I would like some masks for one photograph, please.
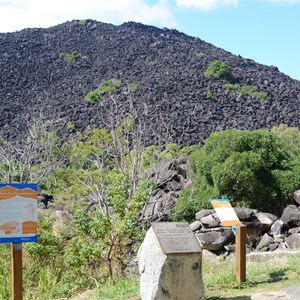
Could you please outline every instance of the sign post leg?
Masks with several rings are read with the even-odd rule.
[[[12,243],[11,246],[12,266],[12,300],[22,300],[22,243]]]
[[[246,280],[246,227],[243,225],[241,225],[236,227],[236,278],[239,283],[245,282]]]

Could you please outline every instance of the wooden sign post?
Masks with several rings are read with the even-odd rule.
[[[245,282],[246,280],[246,228],[244,225],[240,225],[236,227],[236,278],[239,283]]]
[[[0,243],[11,243],[12,279],[12,300],[22,300],[22,242],[37,242],[37,185],[33,183],[28,184],[12,183],[7,183],[5,184],[0,184]]]
[[[214,208],[223,226],[231,226],[232,229],[236,236],[236,278],[239,283],[246,282],[246,226],[242,225],[228,199],[221,199],[211,199],[209,200],[211,204]]]
[[[11,244],[12,262],[12,299],[15,300],[22,300],[22,243],[13,243]]]

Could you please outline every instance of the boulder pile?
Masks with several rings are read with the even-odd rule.
[[[21,142],[28,133],[27,126],[37,120],[41,120],[45,127],[51,125],[63,139],[71,135],[67,125],[74,125],[74,129],[81,131],[88,126],[101,128],[113,123],[118,123],[128,114],[137,116],[143,123],[143,143],[159,145],[168,141],[182,145],[202,144],[205,138],[212,132],[231,128],[244,129],[272,128],[282,123],[300,128],[299,108],[300,94],[300,82],[280,72],[276,67],[263,65],[221,49],[196,37],[192,37],[171,29],[163,29],[132,22],[116,26],[91,20],[80,21],[75,20],[48,28],[26,29],[11,33],[0,33],[0,135],[5,139]],[[213,61],[223,62],[231,66],[234,83],[242,86],[251,85],[267,95],[267,100],[263,101],[226,89],[223,79],[203,76],[209,65]],[[84,100],[85,96],[105,81],[115,79],[121,81],[121,86],[114,98],[104,97],[102,101],[91,103]],[[135,84],[137,88],[133,93],[130,104],[127,90],[130,84]],[[133,107],[136,113],[129,110]],[[112,111],[111,104],[115,105]]]
[[[300,190],[293,192],[293,202],[285,207],[280,217],[270,213],[261,212],[255,209],[234,207],[234,209],[239,219],[247,228],[247,244],[248,252],[253,251],[259,251],[259,252],[289,249],[300,249]],[[141,212],[139,218],[140,222],[148,227],[154,222],[170,221],[171,213],[179,193],[182,189],[191,185],[190,181],[187,174],[187,169],[186,156],[180,159],[166,160],[158,164],[153,168],[146,170],[146,176],[155,183],[151,196]],[[235,236],[231,227],[223,227],[214,209],[205,209],[196,213],[195,218],[197,220],[190,225],[201,244],[202,248],[212,251],[218,254],[229,254],[235,250]]]
[[[155,183],[152,192],[152,193],[148,201],[144,207],[139,218],[140,222],[150,227],[150,223],[155,221],[157,222],[168,221],[169,219],[176,200],[180,191],[188,186],[190,182],[187,176],[187,157],[185,155],[179,159],[168,159],[158,164],[153,168],[146,170],[146,177]]]
[[[267,251],[292,250],[300,249],[300,207],[296,205],[288,205],[284,210],[282,214],[279,218],[275,215],[268,213],[259,212],[258,210],[246,208],[234,208],[235,211],[242,224],[246,225],[247,243],[247,251],[263,252]],[[231,227],[223,227],[217,215],[214,210],[202,210],[196,213],[196,221],[190,225],[203,248],[218,254],[229,254],[235,250],[235,236]],[[298,196],[300,191],[296,191],[294,195],[295,202],[300,200]]]

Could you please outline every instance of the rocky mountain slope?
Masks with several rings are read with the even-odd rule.
[[[300,82],[283,74],[275,67],[258,64],[252,60],[233,55],[198,38],[188,36],[175,30],[162,29],[131,22],[116,26],[90,20],[80,21],[76,20],[45,29],[27,29],[17,32],[0,34],[0,135],[11,140],[21,140],[26,128],[35,119],[42,119],[45,124],[53,123],[63,137],[67,132],[67,123],[72,122],[77,130],[83,130],[87,125],[102,127],[133,110],[144,123],[143,132],[146,144],[155,143],[159,140],[176,142],[182,145],[201,143],[212,131],[233,128],[246,129],[269,128],[283,123],[300,128],[299,108],[300,100]],[[204,73],[210,62],[217,60],[231,65],[235,84],[256,86],[261,91],[267,93],[267,101],[262,101],[225,89],[223,80],[216,78],[205,78]],[[112,79],[121,80],[121,87],[116,93],[113,100],[109,97],[98,103],[89,103],[83,100],[88,91],[96,89],[102,81]],[[132,83],[137,84],[137,89],[130,98],[125,88]]]

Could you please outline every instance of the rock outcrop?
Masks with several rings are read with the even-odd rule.
[[[242,224],[246,225],[247,229],[247,244],[248,252],[252,251],[259,252],[282,250],[300,250],[300,208],[295,205],[288,205],[284,210],[280,218],[272,214],[259,212],[257,210],[246,208],[234,208]],[[219,254],[224,253],[229,254],[235,250],[235,244],[234,235],[230,227],[224,227],[222,226],[216,213],[211,210],[202,210],[196,214],[196,221],[190,225],[203,248]]]
[[[154,221],[168,221],[176,200],[180,191],[188,184],[187,171],[187,158],[185,156],[178,160],[174,159],[167,159],[158,164],[153,168],[146,170],[146,177],[150,180],[154,182],[154,185],[151,196],[141,212],[140,221],[150,227],[150,223]]]
[[[12,33],[0,33],[0,116],[0,135],[9,140],[21,141],[25,134],[27,125],[40,118],[46,127],[50,124],[57,130],[60,136],[65,137],[71,133],[67,129],[68,122],[72,122],[76,130],[82,130],[89,125],[93,127],[106,127],[111,121],[116,122],[134,107],[137,116],[142,119],[144,125],[143,130],[145,144],[159,144],[167,142],[174,142],[181,145],[200,144],[211,132],[230,128],[247,129],[271,128],[282,123],[300,128],[299,108],[300,96],[300,82],[285,75],[273,66],[266,66],[240,56],[233,55],[198,38],[188,36],[175,30],[163,29],[131,22],[116,26],[91,20],[81,21],[76,20],[48,28],[26,29]],[[223,80],[216,78],[205,78],[204,73],[210,62],[216,60],[224,62],[231,66],[235,84],[256,86],[258,90],[267,94],[267,100],[262,102],[251,97],[226,90]],[[108,97],[97,103],[88,103],[83,100],[88,92],[97,88],[101,82],[113,78],[121,80],[121,87],[114,96],[114,110],[111,107],[113,100]],[[132,83],[137,83],[137,88],[129,104],[128,87]]]

